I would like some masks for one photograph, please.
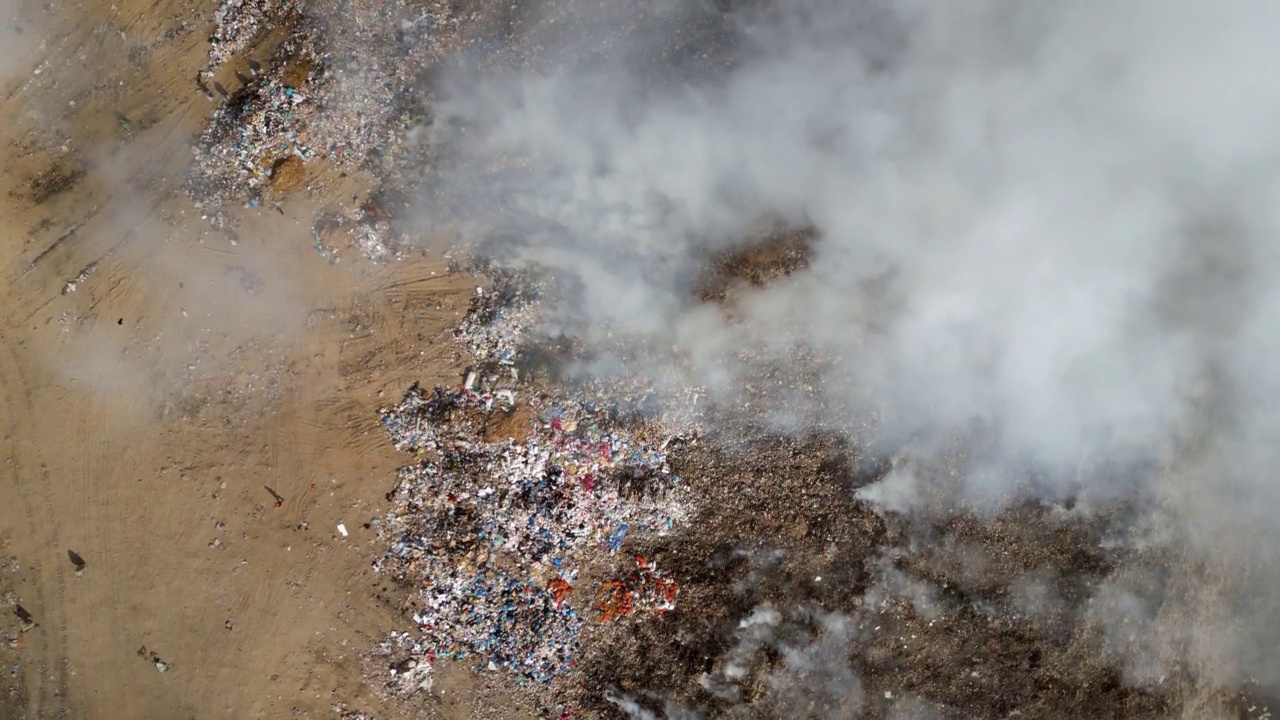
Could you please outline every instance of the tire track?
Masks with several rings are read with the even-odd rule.
[[[79,506],[75,520],[80,526],[80,535],[87,541],[92,541],[96,547],[90,549],[95,552],[94,572],[86,578],[91,586],[96,586],[104,579],[108,588],[112,586],[113,565],[109,545],[111,534],[103,529],[97,515],[90,510],[91,505],[98,504],[99,499],[95,497],[100,488],[109,485],[101,472],[107,452],[103,429],[108,426],[109,418],[99,417],[97,402],[90,401],[89,409],[79,421],[77,431],[78,447],[83,448],[83,462],[75,473],[80,486],[75,492],[84,501]],[[101,603],[89,603],[85,611],[89,626],[95,626],[102,610]]]
[[[55,583],[54,591],[57,602],[57,639],[58,653],[55,696],[64,711],[68,690],[69,668],[69,654],[66,588],[66,563],[57,558],[52,561],[54,565]],[[40,485],[45,506],[45,513],[52,550],[57,553],[63,551],[51,490],[50,476],[46,464],[40,463]]]
[[[45,616],[40,626],[44,649],[38,664],[40,671],[36,694],[35,716],[42,717],[50,706],[50,691],[53,696],[52,707],[59,716],[64,715],[69,674],[65,567],[54,561],[54,580],[53,593],[56,607],[48,605],[41,549],[47,548],[56,552],[60,545],[60,535],[46,467],[40,462],[41,505],[37,505],[25,480],[24,466],[18,450],[22,445],[18,440],[18,410],[22,411],[24,417],[35,417],[31,389],[21,362],[7,337],[0,331],[0,341],[5,367],[0,368],[0,380],[3,384],[3,395],[8,416],[9,462],[10,474],[21,504],[29,537],[33,544],[33,557],[29,565],[33,577],[35,598]],[[19,407],[15,407],[12,383],[16,379],[19,385]],[[51,690],[48,685],[51,659],[54,666],[55,687]]]
[[[112,517],[127,518],[144,517],[147,512],[135,506],[130,495],[119,490],[133,481],[135,468],[114,465],[111,460],[119,450],[118,434],[103,429],[112,427],[112,417],[107,409],[115,398],[87,397],[77,418],[76,438],[78,451],[67,466],[70,480],[80,483],[75,491],[84,501],[71,521],[77,523],[78,541],[88,543],[90,568],[86,574],[72,583],[78,596],[92,598],[90,602],[77,603],[78,610],[85,613],[85,621],[82,625],[92,638],[101,627],[128,628],[129,624],[121,606],[119,588],[128,587],[130,581],[119,560],[122,549],[118,529],[112,526]],[[96,664],[88,658],[86,664],[90,668]],[[119,671],[114,671],[115,678],[120,678]]]
[[[0,370],[0,387],[6,413],[6,433],[8,445],[7,465],[11,479],[21,504],[28,537],[33,541],[39,536],[35,509],[22,477],[22,470],[17,453],[18,442],[18,411],[13,398],[12,384],[15,378],[23,390],[24,409],[29,410],[31,405],[23,371],[6,337],[0,333],[0,362],[4,363]],[[34,676],[35,691],[31,696],[34,700],[33,712],[37,718],[41,716],[48,701],[48,689],[46,685],[47,664],[45,658],[46,650],[31,643],[26,646],[33,651],[37,671]],[[41,612],[47,611],[41,578],[42,567],[39,558],[35,557],[28,564],[34,583],[34,597]],[[41,646],[47,642],[47,632],[42,623],[40,627]]]

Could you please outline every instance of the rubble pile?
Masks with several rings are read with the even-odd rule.
[[[540,305],[537,290],[533,283],[523,278],[500,276],[488,291],[478,287],[470,309],[456,333],[479,362],[495,362],[504,366],[514,366],[519,358],[519,350],[529,327],[535,322]]]
[[[426,608],[413,618],[425,634],[433,638],[433,645],[455,660],[466,661],[475,658],[477,670],[508,670],[531,680],[547,683],[569,671],[581,623],[574,610],[556,599],[555,593],[544,587],[502,572],[467,572],[456,568],[446,576],[429,578],[423,592]],[[425,656],[428,666],[437,660],[436,652],[427,646]]]
[[[641,609],[661,612],[673,608],[678,586],[641,558],[629,576],[603,585],[597,594],[574,592],[582,571],[607,573],[629,537],[667,534],[687,517],[685,490],[667,463],[666,448],[673,438],[655,428],[624,425],[608,407],[590,402],[583,393],[538,393],[526,401],[519,386],[500,387],[472,372],[462,387],[425,390],[415,385],[396,406],[382,409],[382,421],[396,449],[414,454],[419,461],[400,470],[386,521],[378,526],[389,547],[374,567],[412,590],[417,636],[396,635],[383,650],[406,654],[418,668],[443,658],[473,662],[477,670],[507,670],[526,680],[549,683],[571,672],[582,623],[620,618]],[[502,287],[480,294],[458,336],[478,349],[477,355],[513,363],[519,352],[518,333],[537,316],[532,293],[504,292]],[[506,435],[495,438],[490,432],[495,422],[508,423]],[[423,687],[416,675],[401,688]]]
[[[447,0],[389,0],[372,4],[362,0],[318,0],[320,8],[314,16],[330,19],[328,25],[316,27],[317,47],[323,47],[323,57],[331,70],[321,131],[328,156],[336,162],[368,167],[401,150],[407,133],[422,117],[425,102],[417,90],[424,72],[436,64],[453,45],[457,24]]]

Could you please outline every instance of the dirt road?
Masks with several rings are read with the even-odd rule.
[[[377,424],[376,407],[414,380],[452,382],[463,359],[449,334],[475,287],[470,279],[447,275],[439,258],[421,257],[386,267],[373,266],[352,249],[331,265],[312,249],[311,220],[323,203],[362,192],[357,178],[315,177],[329,192],[288,199],[282,211],[250,211],[236,239],[210,229],[181,193],[191,139],[212,107],[190,80],[204,62],[207,3],[125,1],[69,7],[59,14],[16,18],[36,50],[0,69],[0,137],[3,141],[0,367],[4,470],[0,483],[0,554],[5,560],[0,590],[29,612],[35,626],[21,633],[22,620],[6,606],[1,623],[8,701],[25,705],[25,717],[126,718],[130,717],[227,718],[329,716],[334,702],[374,709],[378,702],[361,683],[358,656],[391,617],[373,598],[371,518],[378,514],[398,461]],[[67,557],[70,550],[85,559],[82,575]]]

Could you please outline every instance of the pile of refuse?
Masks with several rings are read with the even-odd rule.
[[[639,611],[647,611],[659,615],[674,608],[679,589],[678,583],[661,572],[658,567],[643,556],[637,555],[635,559],[636,569],[625,578],[606,581],[601,588],[601,599],[597,606],[603,621],[632,615]]]
[[[371,169],[377,176],[380,166],[403,149],[408,133],[425,115],[425,103],[417,88],[422,77],[453,45],[456,25],[447,2],[394,0],[376,3],[345,0],[224,0],[215,13],[215,29],[210,38],[209,65],[196,79],[200,90],[218,103],[193,150],[195,161],[186,186],[197,207],[216,227],[236,227],[231,207],[262,207],[280,164],[294,158],[304,163],[321,158],[338,167]],[[217,99],[207,86],[217,68],[247,51],[272,28],[286,34],[266,64],[249,61],[252,78],[236,72],[240,85],[229,91],[213,82],[222,97]],[[354,230],[350,241],[370,258],[385,259],[396,239],[389,223],[367,223]]]
[[[688,517],[687,494],[667,462],[667,448],[674,438],[654,428],[621,421],[611,409],[575,391],[528,393],[521,385],[472,372],[461,387],[425,390],[415,384],[397,405],[381,410],[382,421],[396,449],[415,455],[417,462],[401,469],[385,522],[378,525],[388,548],[374,567],[414,593],[412,617],[418,634],[395,634],[383,651],[405,655],[417,670],[400,677],[401,689],[429,686],[422,674],[440,658],[472,663],[477,670],[506,670],[525,680],[549,684],[571,672],[583,623],[612,620],[644,610],[660,613],[674,608],[679,586],[640,556],[633,559],[635,570],[622,579],[597,583],[595,592],[577,590],[580,576],[608,577],[630,538],[665,535]],[[519,353],[509,334],[532,322],[537,313],[533,294],[504,292],[501,288],[474,304],[459,340],[488,344],[476,354],[512,363]]]
[[[467,315],[455,333],[480,363],[494,362],[502,366],[514,367],[519,359],[520,349],[529,329],[537,319],[540,306],[538,286],[531,278],[499,276],[488,292],[479,287]]]
[[[328,156],[335,162],[373,169],[403,149],[408,131],[423,119],[427,102],[420,89],[424,75],[457,45],[457,21],[450,0],[384,0],[374,3],[363,0],[312,0],[313,9],[307,15],[318,19],[307,26],[313,47],[329,68],[325,108],[320,130]]]
[[[312,127],[320,113],[318,62],[308,54],[306,43],[296,39],[286,45],[286,53],[293,57],[292,65],[277,64],[270,72],[259,75],[253,83],[239,90],[216,109],[193,150],[195,160],[186,186],[197,208],[215,213],[235,200],[258,207],[272,182],[276,168],[295,157],[305,163],[314,158],[318,151]]]
[[[214,14],[214,28],[209,37],[210,46],[206,73],[211,73],[232,57],[241,52],[266,28],[300,12],[302,7],[300,0],[222,0]]]

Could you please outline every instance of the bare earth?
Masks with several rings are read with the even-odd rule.
[[[204,34],[211,3],[117,1],[66,6],[58,14],[24,18],[34,49],[0,78],[0,138],[3,146],[0,359],[4,471],[0,493],[0,592],[4,594],[0,717],[157,718],[329,717],[336,702],[389,716],[360,678],[360,656],[392,616],[372,595],[373,533],[361,526],[379,513],[398,462],[377,422],[376,407],[414,381],[455,383],[460,357],[449,333],[475,288],[471,279],[446,274],[442,259],[423,256],[382,268],[369,263],[352,247],[331,265],[312,249],[311,220],[323,203],[363,193],[359,180],[312,169],[315,192],[294,194],[276,211],[252,211],[235,242],[202,222],[180,191],[192,139],[211,106],[191,82],[205,58]],[[28,610],[36,626],[22,634],[12,602]],[[83,556],[86,570],[78,576],[67,551]],[[0,43],[18,37],[8,24]]]

